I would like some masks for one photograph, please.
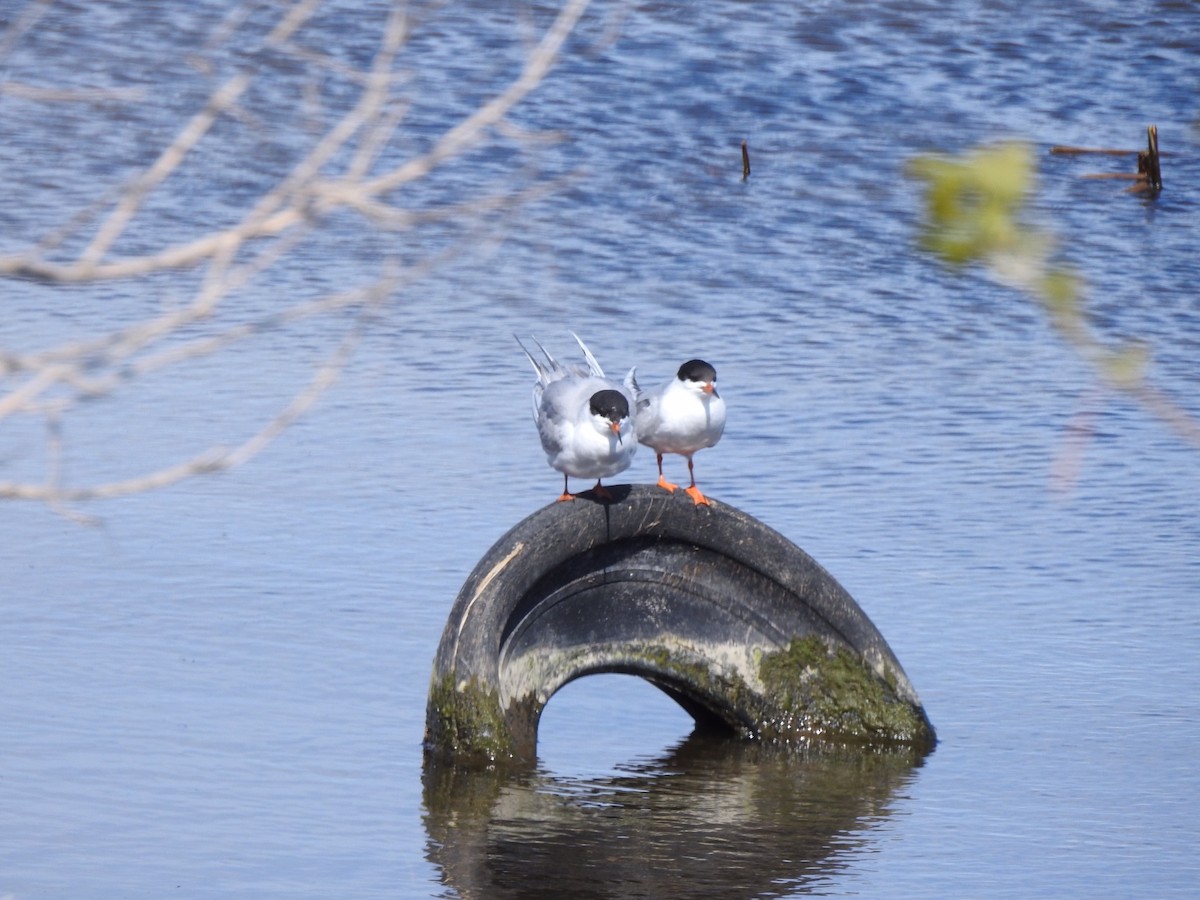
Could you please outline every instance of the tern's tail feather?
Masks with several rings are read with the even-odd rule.
[[[513,336],[521,348],[537,375],[540,383],[545,384],[550,380],[549,375],[560,368],[557,362],[535,338],[530,338],[546,359],[545,363],[539,361],[532,355],[518,336],[514,332]]]
[[[624,385],[631,393],[636,400],[640,393],[640,389],[636,379],[636,366],[633,366],[628,372],[624,380]]]
[[[579,336],[573,332],[571,332],[581,349],[586,359],[592,374],[599,377],[605,377],[602,369],[596,359],[587,346]]]
[[[514,333],[514,337],[529,361],[537,376],[532,393],[532,411],[534,422],[538,421],[541,399],[545,386],[549,383],[551,374],[560,368],[558,364],[535,338],[531,338],[535,344],[546,358],[546,363],[539,362],[529,351],[519,337]]]

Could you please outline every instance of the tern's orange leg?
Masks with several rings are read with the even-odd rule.
[[[571,494],[568,490],[568,479],[566,475],[564,475],[564,492],[558,497],[556,502],[572,501],[576,499],[575,495]]]
[[[605,500],[609,501],[613,501],[613,495],[601,483],[600,479],[598,479],[596,484],[593,489],[593,493]]]
[[[685,491],[693,500],[695,505],[702,505],[711,506],[710,502],[703,494],[697,486],[695,482],[692,458],[688,456],[688,469],[691,480],[691,484]]]
[[[668,482],[665,478],[662,470],[663,454],[659,453],[657,459],[659,474],[657,485],[662,488],[672,493],[677,489],[678,485]]]

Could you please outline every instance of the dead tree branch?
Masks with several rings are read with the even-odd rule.
[[[362,71],[344,71],[341,76],[359,90],[356,100],[327,124],[303,154],[228,225],[131,252],[121,252],[157,194],[171,190],[173,176],[191,164],[201,146],[210,146],[223,121],[236,121],[262,73],[248,61],[220,80],[199,109],[185,120],[154,160],[127,180],[124,187],[81,210],[65,210],[62,223],[22,251],[0,256],[0,276],[30,281],[49,291],[104,282],[134,285],[149,277],[171,276],[189,295],[182,302],[118,328],[30,352],[0,347],[0,422],[20,416],[42,417],[47,434],[45,482],[0,481],[0,499],[24,499],[59,504],[126,495],[169,485],[195,475],[228,469],[252,458],[304,414],[337,378],[383,305],[406,283],[446,254],[403,268],[383,260],[381,272],[344,291],[322,296],[281,299],[279,307],[249,316],[235,310],[237,301],[293,256],[300,244],[320,240],[333,217],[350,212],[368,229],[410,231],[437,219],[469,221],[537,195],[537,189],[513,189],[438,208],[414,209],[403,204],[405,189],[497,134],[513,139],[506,118],[546,77],[589,4],[589,0],[566,0],[510,82],[435,139],[427,150],[395,163],[395,147],[410,104],[401,91],[400,65],[415,26],[403,2],[390,7],[369,65]],[[63,420],[82,400],[114,396],[124,386],[146,374],[219,352],[240,341],[335,311],[355,313],[336,347],[302,388],[250,437],[230,447],[217,444],[154,470],[89,485],[63,484]],[[321,0],[296,0],[286,7],[262,40],[263,50],[305,60],[313,54],[298,45],[321,5]],[[53,6],[52,0],[32,0],[0,38],[0,61],[12,55]],[[217,54],[248,21],[244,12],[226,17],[200,53]],[[3,82],[0,95],[32,97],[20,84]],[[219,71],[218,62],[203,61],[203,71]],[[62,96],[86,97],[88,93],[64,89]],[[206,334],[190,333],[206,322]]]

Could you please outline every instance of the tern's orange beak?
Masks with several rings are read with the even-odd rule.
[[[713,394],[715,391],[715,386],[713,382],[708,382],[703,385],[702,390],[707,394]]]
[[[610,428],[618,438],[618,442],[623,444],[623,440],[620,431],[620,422],[610,422]]]

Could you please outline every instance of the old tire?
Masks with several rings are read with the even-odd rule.
[[[758,520],[718,501],[698,507],[685,495],[646,485],[611,486],[612,500],[600,503],[588,494],[573,502],[553,503],[518,523],[490,549],[467,579],[451,611],[435,659],[427,709],[426,750],[431,757],[462,762],[533,761],[540,712],[557,690],[576,678],[599,672],[631,673],[649,680],[681,704],[702,728],[722,730],[741,737],[782,742],[932,746],[936,737],[914,688],[885,640],[851,596],[806,553]]]

